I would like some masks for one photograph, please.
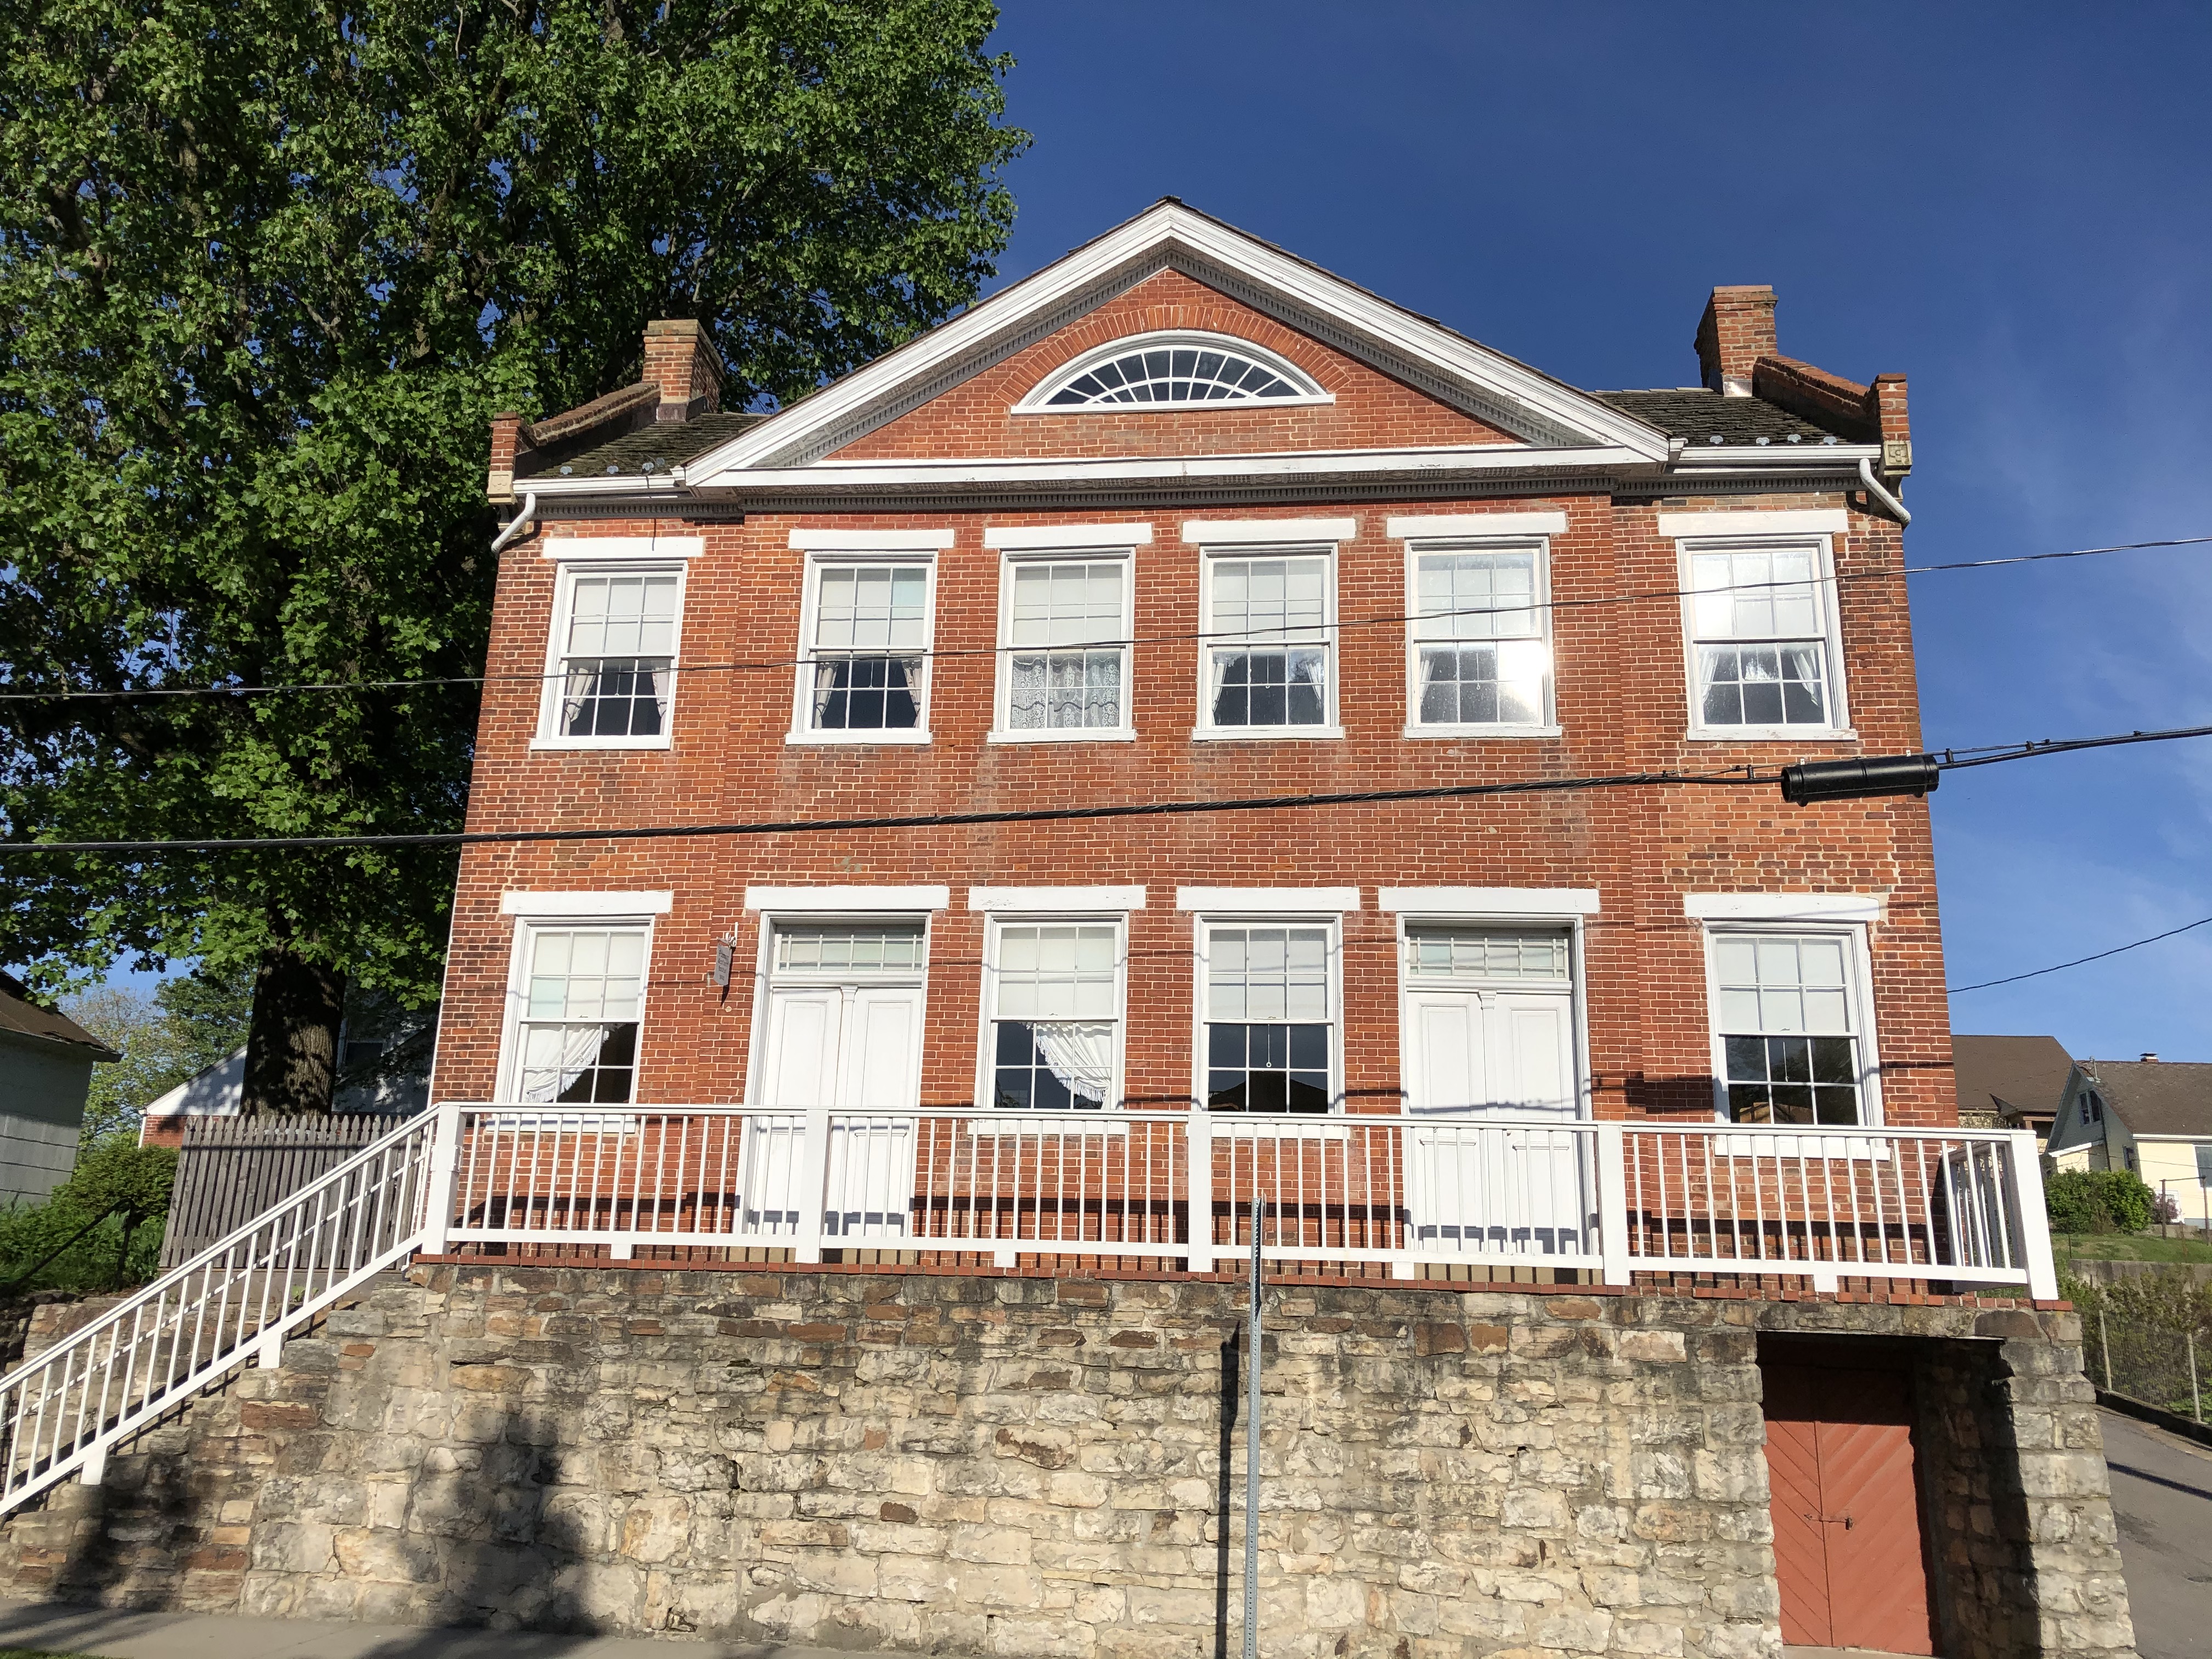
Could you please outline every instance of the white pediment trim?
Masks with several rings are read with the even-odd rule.
[[[1174,269],[1541,448],[1627,450],[1639,460],[1663,462],[1668,442],[1660,431],[1588,395],[1170,199],[674,471],[677,483],[691,488],[740,487],[761,472],[804,468],[1057,331],[1163,270]]]

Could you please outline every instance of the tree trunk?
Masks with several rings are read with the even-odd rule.
[[[264,955],[256,976],[240,1110],[245,1116],[327,1115],[331,1110],[344,985],[343,977],[332,969],[304,961],[289,945],[273,945]]]

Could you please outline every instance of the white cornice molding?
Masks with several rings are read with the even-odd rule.
[[[967,908],[971,912],[1012,914],[1027,913],[1060,914],[1137,911],[1146,908],[1147,890],[1144,885],[1021,887],[975,886],[969,889]]]
[[[989,550],[1013,551],[1068,549],[1129,548],[1152,544],[1154,527],[1148,522],[1109,524],[1034,525],[987,526],[983,533],[983,545]]]
[[[1684,915],[1694,920],[1797,921],[1871,921],[1880,919],[1883,902],[1877,895],[1802,892],[1759,893],[1687,893],[1683,897]]]
[[[504,915],[551,919],[578,917],[604,917],[663,915],[672,910],[672,890],[621,891],[572,890],[555,891],[508,890],[501,894],[501,913]]]
[[[541,544],[541,557],[560,562],[585,562],[595,561],[641,562],[694,559],[703,555],[704,538],[698,536],[601,537],[570,535],[547,536]]]
[[[1563,511],[1401,516],[1386,519],[1386,534],[1391,539],[1565,535],[1567,528],[1567,514]]]
[[[1358,520],[1354,517],[1319,519],[1224,520],[1185,520],[1180,527],[1180,540],[1190,545],[1291,542],[1340,541],[1354,539],[1358,534]]]
[[[824,886],[795,887],[753,886],[745,890],[744,907],[746,910],[784,913],[847,912],[860,914],[945,910],[950,905],[950,888],[940,885],[875,886]]]
[[[1378,909],[1386,912],[1454,916],[1564,916],[1600,914],[1601,892],[1595,889],[1530,889],[1471,887],[1385,888],[1378,890]]]
[[[1361,909],[1361,890],[1356,887],[1241,888],[1177,887],[1176,907],[1179,911],[1228,914],[1297,914],[1326,912],[1353,912]]]
[[[1229,278],[1233,298],[1310,317],[1327,325],[1319,336],[1340,350],[1416,365],[1500,415],[1519,410],[1522,431],[1551,439],[1623,447],[1648,462],[1665,459],[1667,439],[1645,422],[1175,203],[1164,203],[927,333],[678,469],[684,481],[701,485],[742,484],[749,469],[787,466],[825,439],[844,443],[868,428],[872,415],[888,420],[916,403],[899,393],[917,386],[933,396],[1030,341],[1022,325],[1041,316],[1064,323],[1161,269],[1184,269],[1197,280]]]
[[[794,528],[789,532],[788,548],[796,550],[819,551],[912,551],[951,550],[956,544],[956,531],[948,527],[882,529]]]
[[[1785,533],[1803,534],[1844,534],[1849,531],[1849,514],[1844,508],[1752,511],[1667,511],[1657,514],[1657,534],[1665,538]]]

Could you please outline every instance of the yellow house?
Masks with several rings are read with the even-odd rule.
[[[2172,1199],[2177,1220],[2212,1224],[2212,1063],[2162,1062],[2152,1053],[2132,1063],[2084,1059],[2075,1063],[2058,1109],[2046,1150],[2057,1169],[2126,1169],[2139,1174],[2154,1191]]]

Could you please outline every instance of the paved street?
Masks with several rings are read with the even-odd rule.
[[[2125,1572],[2141,1659],[2197,1659],[2212,1653],[2212,1449],[2131,1419],[2106,1411],[2103,1426]]]

